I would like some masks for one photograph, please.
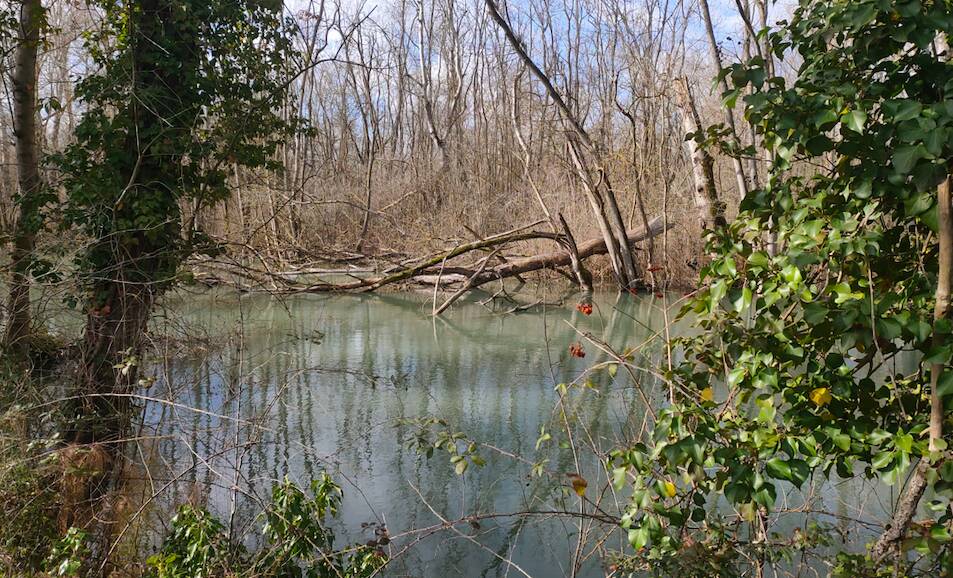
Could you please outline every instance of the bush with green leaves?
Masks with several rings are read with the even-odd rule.
[[[279,578],[361,578],[373,575],[387,562],[387,556],[383,551],[366,545],[358,545],[338,550],[334,549],[334,534],[328,524],[338,513],[342,496],[341,488],[326,474],[311,482],[311,496],[288,480],[274,486],[270,505],[264,513],[265,523],[261,532],[268,544],[253,554],[241,546],[229,541],[224,525],[207,511],[193,506],[183,506],[173,520],[171,530],[158,553],[147,559],[154,578],[274,577]]]
[[[747,118],[770,157],[768,182],[745,198],[735,221],[707,238],[712,259],[701,275],[702,285],[683,311],[701,331],[675,341],[685,359],[666,375],[676,395],[659,413],[651,439],[617,451],[610,460],[619,487],[630,485],[634,495],[623,520],[643,568],[677,563],[687,547],[706,550],[708,559],[734,558],[744,550],[752,560],[768,560],[774,548],[789,545],[790,537],[774,539],[764,528],[782,488],[800,488],[814,476],[864,477],[892,484],[902,482],[914,463],[929,464],[925,476],[935,496],[925,510],[932,517],[897,543],[901,572],[936,576],[949,559],[953,463],[946,461],[946,441],[939,438],[932,453],[927,444],[932,371],[939,369],[937,392],[945,398],[953,392],[953,321],[933,320],[938,271],[937,188],[947,177],[953,153],[953,70],[944,38],[953,31],[953,7],[948,1],[801,1],[790,20],[765,33],[775,61],[793,61],[797,67],[794,81],[770,75],[761,55],[725,70],[734,87],[725,97],[730,104],[740,97]],[[862,544],[851,544],[838,563],[843,576],[873,575],[884,562],[865,563]],[[722,126],[694,137],[715,145],[726,135]],[[754,155],[755,149],[725,148],[730,154]]]
[[[50,464],[40,463],[35,456],[25,457],[23,453],[4,452],[2,473],[0,473],[0,514],[5,522],[0,526],[0,552],[18,568],[36,570],[41,569],[60,533],[57,520],[60,505],[56,471]]]

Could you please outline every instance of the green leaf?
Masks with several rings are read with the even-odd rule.
[[[928,350],[923,359],[923,363],[928,364],[938,364],[942,365],[948,363],[951,357],[951,346],[946,344],[943,345],[935,346]]]
[[[940,465],[939,470],[939,474],[941,479],[947,482],[953,482],[953,461],[947,460]]]
[[[774,485],[769,483],[765,483],[762,488],[753,493],[752,497],[754,501],[765,508],[769,511],[773,509],[776,498],[776,491]]]
[[[790,264],[783,268],[781,273],[784,280],[792,286],[798,286],[802,280],[802,276],[799,268],[796,265]]]
[[[776,457],[765,463],[765,470],[771,477],[788,481],[791,481],[793,478],[791,466],[782,458]]]
[[[921,214],[933,206],[934,202],[933,191],[929,192],[922,192],[914,194],[908,199],[904,201],[904,207],[906,215],[913,217]]]
[[[891,341],[900,337],[902,333],[901,324],[894,319],[888,318],[882,318],[877,321],[877,328],[878,336],[884,339]]]
[[[805,481],[810,477],[810,468],[807,462],[801,459],[792,459],[788,461],[791,471],[791,480],[799,489]]]
[[[862,134],[867,120],[867,115],[865,111],[861,110],[852,110],[842,117],[842,122],[850,129],[857,133]]]
[[[853,292],[850,286],[845,282],[841,282],[830,287],[830,290],[836,295],[835,300],[835,304],[842,304],[852,300],[856,300],[863,299],[864,294],[859,292]]]
[[[738,98],[742,92],[742,88],[736,88],[729,91],[724,94],[722,100],[723,106],[732,110],[735,106]]]
[[[875,470],[881,470],[883,469],[893,462],[895,455],[893,451],[884,451],[874,455],[873,459],[871,461],[871,467]]]
[[[850,13],[851,16],[849,22],[852,27],[856,29],[864,27],[875,19],[876,15],[876,6],[872,3],[861,2],[849,4],[853,9]]]
[[[950,531],[942,524],[933,524],[930,528],[930,538],[939,542],[946,542],[950,541],[951,537]]]
[[[896,437],[894,441],[895,446],[901,451],[909,454],[912,451],[913,439],[912,435],[908,434],[903,434]]]
[[[804,320],[811,325],[817,325],[825,320],[829,312],[828,308],[821,303],[817,302],[814,302],[804,305]]]
[[[851,439],[848,434],[840,433],[836,433],[831,436],[834,445],[843,451],[849,451],[851,444]]]
[[[898,146],[892,157],[892,161],[895,168],[900,174],[905,175],[910,173],[913,169],[917,162],[925,156],[926,152],[925,148],[921,145],[907,145]]]
[[[932,155],[937,156],[941,155],[943,151],[943,147],[947,141],[949,134],[949,130],[939,127],[937,127],[929,131],[924,140],[924,144],[928,152]]]
[[[613,476],[613,486],[618,492],[623,488],[626,478],[627,468],[623,467],[619,467],[612,470]]]
[[[814,115],[813,120],[815,127],[820,128],[837,121],[838,117],[837,113],[833,110],[828,108],[819,111]]]
[[[740,296],[734,303],[735,311],[741,312],[749,307],[752,301],[752,293],[751,289],[746,286],[742,289]]]
[[[633,549],[637,551],[642,550],[648,544],[649,536],[648,529],[643,527],[629,530],[628,535],[628,540]]]
[[[834,149],[834,143],[830,138],[823,134],[821,135],[815,135],[809,138],[804,144],[805,148],[811,155],[818,156]]]
[[[749,256],[747,260],[748,267],[764,268],[768,266],[770,259],[767,253],[763,251],[756,251]]]
[[[738,385],[742,380],[746,374],[746,370],[744,366],[738,366],[731,370],[728,376],[727,383],[729,387],[734,387]]]
[[[892,121],[898,123],[906,120],[910,120],[919,116],[923,108],[920,102],[906,99],[902,100],[892,100],[884,102],[884,110],[892,117]]]

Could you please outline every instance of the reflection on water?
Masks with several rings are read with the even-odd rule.
[[[345,489],[338,545],[374,537],[361,524],[382,522],[396,538],[389,548],[399,555],[386,574],[396,576],[568,576],[579,537],[579,519],[553,516],[497,517],[438,531],[441,521],[494,513],[579,511],[579,499],[565,490],[567,473],[579,470],[591,482],[587,497],[600,498],[606,510],[616,513],[624,498],[604,491],[606,477],[596,454],[638,436],[648,418],[642,395],[623,370],[613,377],[607,369],[581,377],[585,370],[610,358],[580,335],[585,332],[617,349],[639,348],[633,364],[649,368],[661,362],[661,342],[651,338],[665,327],[665,298],[597,295],[591,317],[576,311],[572,299],[563,306],[541,306],[521,314],[499,315],[474,300],[461,302],[434,321],[431,296],[412,294],[272,297],[261,295],[239,297],[225,293],[171,298],[154,325],[154,333],[190,337],[191,349],[170,352],[170,359],[154,369],[158,378],[148,395],[171,401],[150,403],[146,422],[158,441],[142,450],[151,467],[141,476],[149,494],[162,493],[159,509],[191,499],[203,500],[251,546],[260,521],[255,518],[274,481],[286,475],[304,484],[322,470],[330,470]],[[456,476],[445,452],[426,459],[409,445],[417,428],[400,420],[432,416],[442,418],[469,438],[501,450],[479,449],[487,465]],[[815,505],[848,517],[879,515],[890,496],[860,495],[855,488],[826,484]],[[602,552],[624,549],[624,535],[604,525],[586,524],[584,561],[579,576],[602,576]],[[571,383],[565,410],[579,420],[571,445],[563,431],[556,383]],[[663,404],[664,395],[649,371],[635,375],[653,405]],[[576,341],[588,352],[584,359],[573,358],[567,349]],[[533,464],[545,459],[545,476],[532,477]],[[535,450],[542,427],[554,437]]]

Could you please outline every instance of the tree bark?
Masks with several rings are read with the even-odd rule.
[[[692,164],[694,182],[693,195],[695,204],[698,209],[703,230],[723,227],[727,224],[724,213],[724,206],[718,197],[713,174],[713,157],[692,138],[688,138],[686,144]],[[701,128],[701,122],[686,78],[682,78],[676,81],[676,92],[682,113],[683,125],[686,134],[697,133]]]
[[[719,86],[723,95],[729,91],[727,80],[722,76],[723,68],[719,47],[714,32],[709,6],[707,0],[699,0],[699,4],[702,14],[708,38],[711,58],[719,77]],[[733,155],[732,160],[740,199],[744,198],[749,192],[749,188],[741,159]],[[724,108],[726,121],[731,131],[732,137],[737,141],[737,132],[735,120],[732,109],[726,106]]]
[[[953,201],[948,176],[938,188],[938,243],[939,247],[937,287],[935,291],[934,324],[934,345],[943,345],[944,338],[936,330],[937,325],[951,316],[951,293],[953,289]],[[891,520],[883,533],[871,549],[871,559],[878,564],[895,552],[917,510],[918,505],[928,486],[927,477],[932,465],[927,459],[922,459],[912,474],[903,494],[899,499]],[[931,377],[929,436],[929,448],[931,452],[939,450],[937,442],[943,438],[944,402],[937,392],[939,377],[946,367],[943,363],[935,363],[930,365]]]
[[[592,292],[592,275],[585,267],[579,255],[579,251],[574,237],[568,224],[561,213],[557,214],[565,237],[564,244],[568,252],[570,259],[571,268],[581,290],[587,292]],[[648,224],[646,221],[646,230],[649,230]],[[650,242],[652,238],[651,234],[648,238]]]
[[[473,287],[481,285],[496,279],[509,277],[543,269],[571,266],[572,258],[568,250],[531,256],[519,259],[512,259],[485,272],[474,282]],[[660,234],[666,229],[661,217],[656,217],[650,221],[648,228],[629,232],[626,241],[627,247]],[[578,258],[582,260],[597,255],[607,254],[607,247],[604,239],[592,239],[577,245]]]
[[[41,0],[23,0],[21,4],[18,41],[16,52],[13,80],[14,96],[14,127],[19,193],[19,215],[14,231],[14,243],[11,262],[12,274],[8,305],[9,316],[5,338],[5,345],[8,351],[25,358],[29,353],[29,337],[31,330],[30,274],[29,269],[35,246],[35,236],[39,218],[41,180],[39,172],[39,154],[37,140],[37,56],[41,28],[44,18]]]
[[[164,217],[160,226],[106,231],[104,238],[95,239],[90,259],[103,269],[93,272],[81,362],[84,389],[71,436],[77,442],[114,444],[123,438],[129,423],[129,398],[125,395],[137,384],[139,357],[155,298],[166,287],[178,261],[176,252],[183,225],[175,190],[183,185],[176,180],[184,152],[178,148],[191,132],[198,111],[194,107],[194,88],[188,82],[198,69],[197,24],[181,19],[174,0],[141,0],[129,12],[133,97],[125,114],[130,114],[135,128],[126,134],[126,149],[133,152],[120,170],[124,189],[108,204],[116,219],[135,223],[140,217],[154,218],[159,210]],[[125,199],[150,199],[153,203],[140,206]],[[118,445],[107,446],[117,452]]]
[[[366,194],[364,212],[359,238],[355,248],[355,252],[360,253],[364,251],[364,246],[368,232],[372,213],[373,174],[376,155],[375,145],[372,144],[369,148],[365,178],[365,190]]]

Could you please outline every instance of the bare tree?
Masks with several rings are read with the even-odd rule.
[[[723,227],[727,224],[724,213],[724,207],[718,196],[713,171],[714,161],[708,151],[699,144],[695,137],[702,129],[701,122],[687,79],[683,78],[676,81],[676,89],[682,111],[683,124],[686,135],[690,135],[686,140],[686,144],[692,164],[694,183],[694,200],[699,213],[703,228],[710,229]]]
[[[710,55],[717,74],[718,82],[722,95],[728,94],[729,90],[726,77],[723,73],[723,64],[719,46],[715,35],[709,6],[707,0],[698,0],[709,42]],[[739,198],[743,198],[749,192],[749,186],[741,159],[735,155],[732,159],[734,168]],[[732,108],[725,105],[724,110],[725,119],[732,134],[736,138],[738,133]]]
[[[639,280],[616,198],[609,182],[609,176],[605,170],[592,168],[589,155],[597,152],[597,147],[577,116],[570,108],[550,79],[531,58],[509,24],[503,17],[493,0],[486,0],[486,6],[492,18],[500,28],[521,60],[544,86],[548,94],[562,114],[562,119],[573,129],[567,139],[569,152],[607,246],[617,281],[622,288],[632,288]]]

